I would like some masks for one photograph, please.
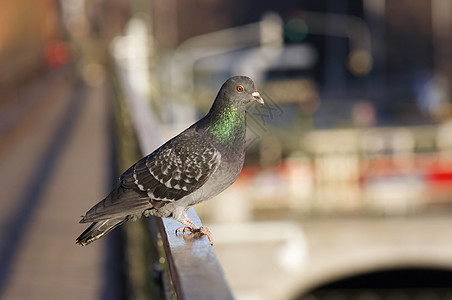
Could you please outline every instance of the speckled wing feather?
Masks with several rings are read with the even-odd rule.
[[[171,140],[149,155],[139,161],[121,176],[121,185],[127,188],[137,189],[142,192],[146,192],[150,199],[152,204],[157,204],[158,201],[169,202],[178,200],[192,193],[201,187],[215,171],[219,165],[221,160],[221,154],[204,138],[197,132],[192,129],[188,129],[180,135]]]

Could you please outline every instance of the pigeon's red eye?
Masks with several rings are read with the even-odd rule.
[[[238,92],[243,92],[243,90],[244,90],[242,86],[237,86],[237,88],[236,88]]]

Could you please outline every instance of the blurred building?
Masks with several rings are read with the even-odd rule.
[[[0,18],[1,22],[0,31],[0,91],[2,91],[4,96],[0,102],[6,102],[8,98],[8,91],[15,90],[15,88],[26,80],[31,78],[40,72],[45,66],[45,50],[47,45],[52,41],[62,38],[64,34],[61,17],[59,11],[59,1],[36,1],[32,3],[28,3],[24,1],[3,1],[0,5]]]
[[[239,73],[253,77],[266,102],[264,107],[250,106],[248,117],[248,149],[246,165],[237,183],[222,195],[199,208],[204,220],[211,224],[217,239],[216,250],[239,299],[349,299],[410,299],[427,294],[423,299],[444,299],[451,296],[449,281],[452,264],[449,214],[452,210],[452,90],[452,0],[287,0],[277,1],[136,0],[34,1],[4,1],[0,3],[0,112],[24,84],[47,71],[72,62],[85,81],[94,86],[106,76],[107,52],[111,53],[122,68],[117,70],[130,81],[129,88],[146,101],[162,122],[162,133],[170,137],[206,111],[219,86],[227,77]]]
[[[175,52],[174,74],[184,74],[183,91],[192,95],[201,115],[220,81],[235,73],[252,74],[264,96],[266,108],[252,107],[249,112],[249,142],[247,164],[238,181],[229,191],[199,209],[220,235],[217,251],[240,297],[244,299],[271,299],[278,295],[285,299],[289,290],[302,292],[315,289],[306,299],[409,299],[425,294],[428,300],[451,296],[446,282],[451,270],[446,216],[452,206],[452,171],[448,137],[451,116],[452,46],[452,2],[438,0],[413,2],[408,0],[382,0],[302,1],[248,1],[244,2],[198,1],[192,5],[183,1],[151,2],[152,24],[157,51]],[[265,24],[263,16],[271,11],[279,17],[279,31],[282,39],[267,43],[262,31],[250,29]],[[244,235],[227,236],[228,222],[235,224]],[[434,278],[438,284],[420,282],[425,276]],[[293,239],[283,234],[287,228],[293,229]],[[300,228],[294,230],[290,221],[300,222]],[[239,42],[245,35],[250,35],[244,42]],[[180,115],[169,120],[182,120]],[[268,234],[258,234],[259,228]],[[372,280],[381,283],[372,286]],[[407,276],[405,282],[399,276]]]

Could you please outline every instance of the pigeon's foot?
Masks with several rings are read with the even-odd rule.
[[[199,227],[196,226],[192,227],[181,227],[177,229],[176,230],[176,235],[178,235],[180,233],[184,234],[184,233],[188,232],[195,233],[199,233],[202,235],[206,235],[208,238],[211,245],[213,245],[213,241],[212,234],[208,228],[206,227]]]

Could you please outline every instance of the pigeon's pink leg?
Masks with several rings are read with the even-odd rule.
[[[213,241],[212,234],[208,228],[204,227],[199,227],[193,223],[193,221],[187,216],[186,215],[182,221],[180,222],[187,226],[185,227],[181,227],[177,229],[176,230],[176,235],[181,232],[184,233],[189,231],[193,233],[198,232],[202,234],[207,236],[211,245],[213,245]]]

